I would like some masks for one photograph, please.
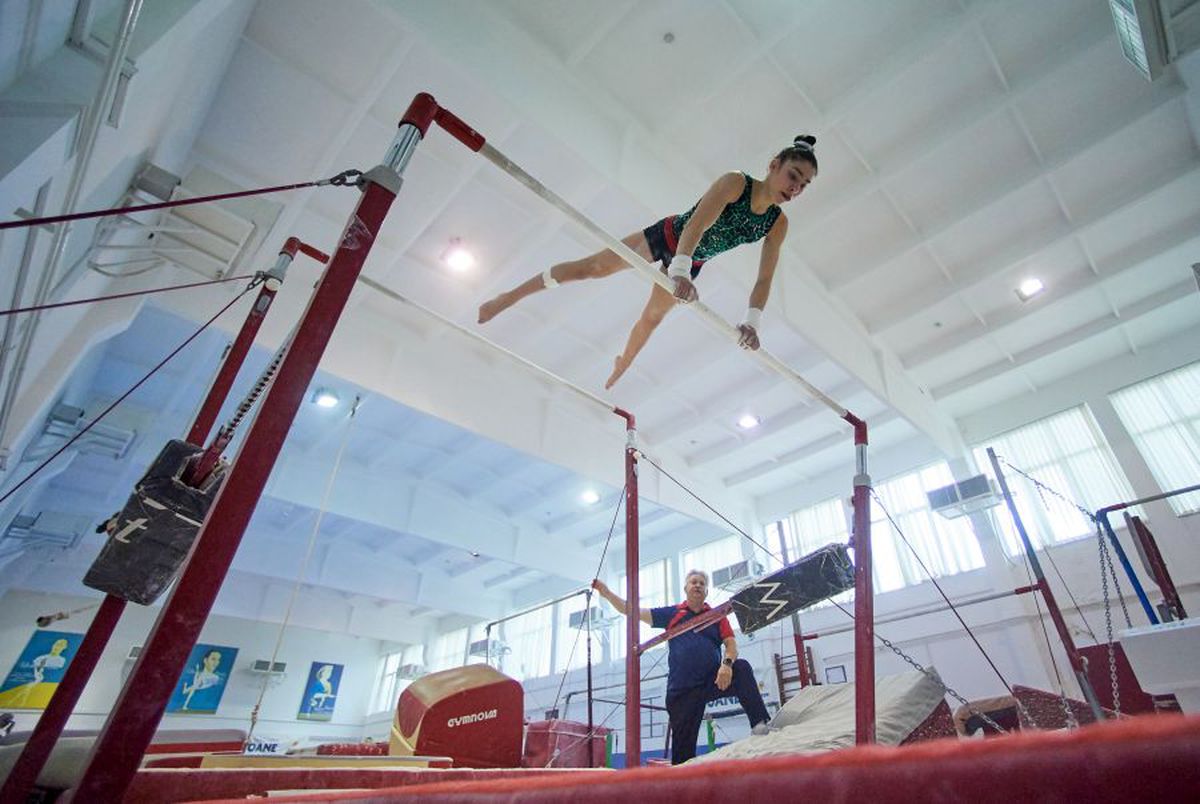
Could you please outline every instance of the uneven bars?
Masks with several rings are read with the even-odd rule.
[[[587,390],[469,329],[377,282],[367,277],[360,276],[358,282],[393,300],[413,308],[446,326],[501,353],[542,377],[565,387],[587,400],[602,407],[609,412],[617,410],[616,406]]]
[[[867,423],[838,404],[769,352],[760,349],[753,352],[756,358],[781,375],[797,384],[811,397],[822,402],[852,427],[856,454],[856,470],[852,500],[854,510],[851,542],[855,550],[855,617],[857,625],[855,644],[855,678],[875,678],[874,659],[874,592],[872,584],[871,526],[869,491],[871,482],[866,459],[868,436]],[[488,143],[485,137],[451,112],[439,106],[430,94],[420,94],[413,104],[421,106],[424,127],[436,123],[471,150],[478,152],[598,238],[647,278],[673,293],[673,288],[659,272],[618,239],[614,238]],[[636,493],[632,493],[636,479],[636,460],[632,443],[634,425],[632,416],[616,408],[614,412],[627,418],[631,442],[626,451],[627,477],[627,527],[628,599],[636,600],[637,578]],[[856,742],[862,744],[875,742],[875,685],[858,684],[856,688]],[[638,690],[636,621],[630,617],[628,636],[629,650],[628,683],[630,696]],[[740,338],[740,333],[709,308],[697,301],[689,305],[711,326],[724,335]],[[627,734],[627,759],[636,765],[640,742],[640,734]],[[634,724],[630,721],[627,731],[634,732]]]
[[[600,227],[564,199],[549,189],[489,143],[484,142],[478,150],[485,158],[516,179],[595,236],[646,278],[673,294],[673,285],[664,275],[623,242]],[[763,363],[778,373],[800,385],[808,395],[826,405],[842,418],[847,417],[848,411],[806,380],[798,373],[766,350],[761,348],[752,352]],[[695,301],[685,305],[693,310],[708,324],[722,334],[737,340],[740,336],[738,330],[702,302]]]

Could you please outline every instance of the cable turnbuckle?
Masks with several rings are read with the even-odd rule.
[[[355,169],[347,169],[328,179],[322,180],[317,182],[318,185],[349,186],[361,187],[363,183],[363,171]]]

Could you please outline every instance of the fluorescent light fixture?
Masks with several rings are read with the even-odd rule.
[[[442,256],[442,260],[449,268],[457,273],[465,272],[474,266],[476,262],[475,256],[462,244],[461,238],[452,238],[449,246]]]
[[[317,389],[314,393],[311,401],[319,407],[326,408],[331,408],[335,407],[339,404],[340,398],[336,392],[330,389],[322,387]]]
[[[740,417],[737,423],[740,428],[747,430],[757,427],[762,422],[758,417],[751,414],[745,414]]]
[[[592,489],[586,489],[580,496],[581,502],[586,505],[593,505],[599,502],[600,498],[599,493]]]
[[[1031,277],[1023,280],[1015,291],[1019,299],[1024,302],[1029,300],[1044,291],[1045,287],[1042,281],[1036,278]]]

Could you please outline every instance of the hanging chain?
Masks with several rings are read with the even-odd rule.
[[[1113,709],[1119,718],[1121,711],[1119,687],[1117,675],[1115,648],[1113,640],[1112,614],[1108,581],[1112,562],[1107,545],[1099,528],[1097,528],[1101,582],[1105,621],[1110,681],[1111,685]]]
[[[993,719],[985,713],[976,709],[966,698],[949,686],[934,672],[926,668],[896,645],[876,631],[875,637],[886,647],[892,651],[904,661],[940,687],[962,705],[966,706],[971,713],[977,715],[988,725],[995,729],[999,733],[1007,733],[1007,730],[1002,727]],[[853,620],[853,615],[840,604],[835,601],[830,601]],[[1023,708],[1018,699],[1017,704],[1019,708]]]
[[[999,460],[1012,470],[1026,479],[1034,485],[1045,504],[1045,493],[1052,495],[1078,511],[1089,521],[1095,522],[1095,514],[1083,507],[1073,500],[1010,463],[1001,456],[997,456]]]

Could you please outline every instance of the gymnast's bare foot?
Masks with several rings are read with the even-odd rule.
[[[614,358],[614,368],[605,384],[605,390],[610,389],[616,383],[629,367],[631,361],[623,361],[621,356]]]
[[[478,312],[478,323],[481,324],[488,322],[497,315],[505,310],[514,303],[508,299],[510,294],[502,293],[481,305]]]

